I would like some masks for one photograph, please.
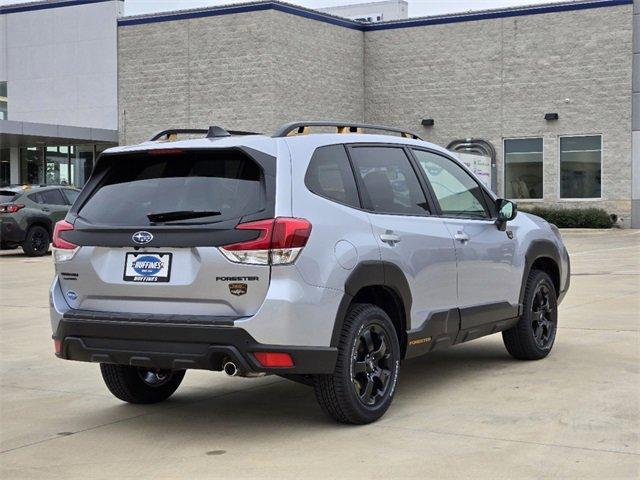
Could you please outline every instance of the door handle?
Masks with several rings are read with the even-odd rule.
[[[50,212],[50,209],[45,207],[41,209],[43,210],[41,211],[46,212]]]
[[[385,243],[386,243],[391,246],[393,246],[401,241],[401,238],[397,235],[391,232],[392,231],[387,231],[386,233],[380,234],[380,240]]]
[[[461,231],[460,231],[454,235],[454,239],[459,242],[464,243],[468,242],[470,239],[470,237],[465,233]]]

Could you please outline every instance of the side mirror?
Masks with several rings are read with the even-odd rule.
[[[515,203],[505,199],[496,199],[496,208],[498,212],[496,224],[502,231],[505,228],[507,221],[513,220],[517,215],[517,206]]]

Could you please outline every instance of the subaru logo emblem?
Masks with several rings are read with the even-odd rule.
[[[154,236],[150,233],[146,231],[140,231],[135,233],[132,237],[132,239],[135,243],[140,244],[146,244],[152,241],[153,237]]]

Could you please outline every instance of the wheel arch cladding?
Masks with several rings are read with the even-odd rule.
[[[34,226],[40,226],[44,228],[48,231],[50,238],[53,232],[53,228],[52,221],[47,218],[41,217],[33,217],[28,220],[26,232],[30,228]]]
[[[551,277],[556,291],[556,295],[560,295],[560,267],[561,263],[560,254],[557,247],[552,241],[546,240],[535,240],[530,245],[525,256],[525,263],[519,300],[520,306],[523,304],[527,279],[532,269],[537,269],[545,272]]]
[[[407,342],[407,329],[411,324],[410,316],[412,301],[409,285],[403,272],[393,263],[378,261],[366,261],[359,264],[353,271],[345,282],[345,293],[338,307],[331,340],[331,347],[337,346],[345,317],[351,305],[355,303],[369,303],[379,306],[388,314],[396,328],[401,349],[402,359],[405,355]]]

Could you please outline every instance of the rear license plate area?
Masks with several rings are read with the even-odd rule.
[[[128,252],[125,256],[125,264],[123,280],[127,282],[146,283],[164,283],[169,282],[171,270],[172,254],[168,253]]]

